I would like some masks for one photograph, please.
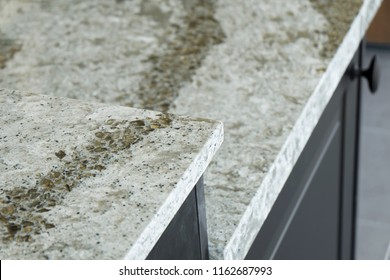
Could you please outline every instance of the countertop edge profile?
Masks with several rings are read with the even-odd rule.
[[[204,172],[222,143],[224,138],[223,123],[219,121],[215,121],[214,131],[190,165],[186,170],[174,189],[169,195],[152,220],[143,231],[136,241],[124,257],[124,259],[133,260],[146,259],[148,255],[174,216],[181,206],[184,201]],[[165,216],[165,218],[161,220],[161,216]]]

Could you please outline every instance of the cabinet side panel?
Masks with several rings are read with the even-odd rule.
[[[201,255],[201,259],[205,260],[209,259],[208,240],[207,228],[206,211],[204,188],[203,175],[198,182],[195,188],[197,210],[198,218],[199,226],[198,224],[199,232],[199,239]]]
[[[199,225],[198,221],[196,192],[194,188],[190,193],[183,204],[170,223],[146,259],[153,260],[183,260],[200,259],[202,258],[200,249],[199,236]]]

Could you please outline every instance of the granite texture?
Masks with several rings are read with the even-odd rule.
[[[89,103],[73,100],[2,89],[0,93],[1,130],[0,135],[0,223],[0,259],[144,259],[150,251],[204,171],[223,140],[222,123],[203,119],[193,119],[132,108]]]
[[[244,257],[256,233],[260,228],[320,116],[348,65],[381,1],[377,0],[349,0],[345,1],[299,0],[196,1],[193,7],[185,0],[132,1],[109,2],[87,0],[80,3],[74,0],[58,4],[42,5],[37,2],[13,2],[9,0],[0,13],[0,26],[5,38],[16,47],[11,57],[8,50],[6,66],[0,70],[0,87],[21,88],[63,96],[119,104],[160,109],[173,113],[222,120],[225,127],[225,141],[205,173],[205,185],[207,213],[211,259],[239,259]],[[214,39],[202,43],[202,35],[183,49],[179,43],[187,41],[194,30]],[[150,89],[164,89],[153,102],[146,93]],[[184,81],[176,79],[175,70],[183,77]],[[207,24],[199,23],[203,15]],[[169,59],[176,56],[181,59]]]

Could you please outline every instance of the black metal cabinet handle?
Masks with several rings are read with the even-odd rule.
[[[371,60],[369,67],[365,69],[360,69],[358,68],[353,64],[350,66],[349,73],[352,80],[356,78],[357,77],[362,76],[366,78],[368,82],[369,88],[372,94],[373,94],[377,91],[379,83],[380,75],[380,69],[377,61],[377,57],[375,55]]]

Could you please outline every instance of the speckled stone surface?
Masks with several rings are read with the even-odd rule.
[[[223,133],[222,123],[201,119],[193,119],[149,111],[109,105],[86,103],[74,100],[0,89],[0,149],[1,153],[0,160],[0,259],[142,259],[146,257],[195,184],[203,173],[222,141]]]
[[[60,5],[41,5],[30,1],[18,2],[10,0],[1,13],[0,26],[8,45],[4,67],[0,72],[0,87],[31,89],[56,95],[141,107],[145,106],[174,113],[222,120],[225,126],[225,138],[224,143],[204,175],[211,259],[242,259],[262,224],[345,70],[379,5],[381,0],[353,0],[339,1],[317,0],[248,0],[244,1],[226,0],[193,1],[187,0],[123,1],[119,4],[88,0],[79,3],[75,0],[64,2]],[[147,89],[151,89],[159,96],[151,100]],[[193,35],[203,33],[214,39],[205,42],[205,37]],[[178,79],[175,70],[182,73],[183,81]]]

